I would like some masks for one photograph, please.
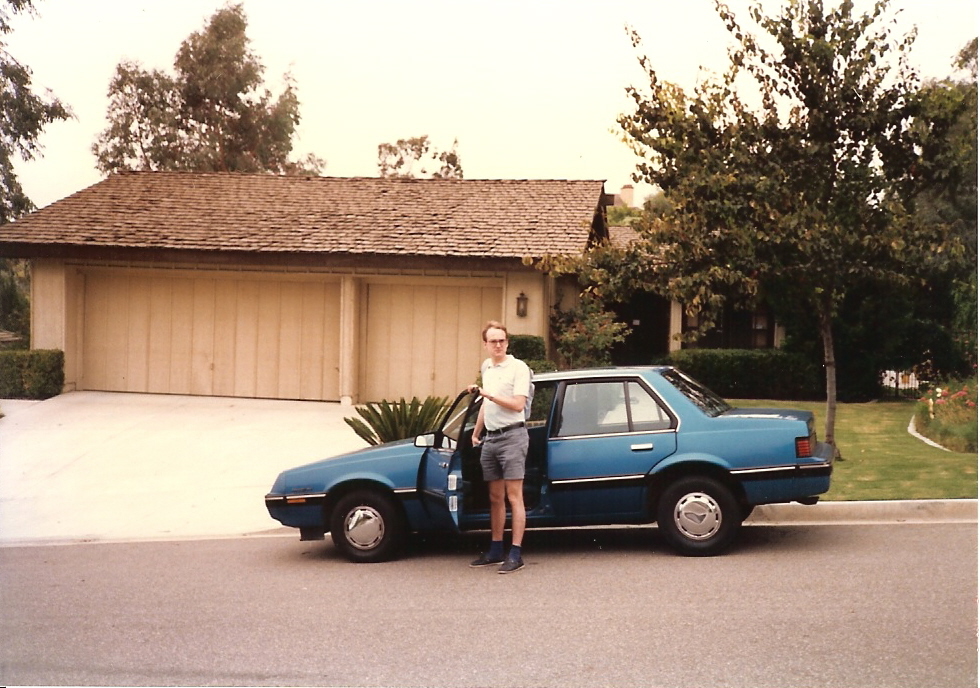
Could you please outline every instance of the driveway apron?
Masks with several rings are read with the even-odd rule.
[[[278,524],[269,517],[262,500],[280,470],[367,446],[342,420],[355,412],[336,403],[92,392],[71,392],[40,402],[0,401],[0,411],[7,415],[0,420],[0,542],[115,540],[241,535],[278,530]]]

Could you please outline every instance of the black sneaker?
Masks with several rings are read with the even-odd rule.
[[[501,557],[497,558],[492,558],[485,553],[468,565],[473,568],[482,567],[501,564],[505,560]]]
[[[515,572],[523,568],[525,564],[521,558],[514,559],[508,558],[500,567],[498,573],[503,574]]]

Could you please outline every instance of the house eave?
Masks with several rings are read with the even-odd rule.
[[[409,269],[472,269],[504,271],[526,271],[535,269],[525,264],[523,257],[360,253],[330,252],[256,251],[226,250],[189,250],[185,249],[30,243],[26,242],[0,242],[0,255],[11,258],[30,259],[58,259],[85,262],[187,263],[215,265],[219,267],[248,265],[274,267],[337,268],[391,268],[395,260],[399,267]]]

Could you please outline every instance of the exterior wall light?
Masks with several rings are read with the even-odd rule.
[[[516,298],[516,315],[521,318],[527,317],[528,307],[528,296],[522,291]]]

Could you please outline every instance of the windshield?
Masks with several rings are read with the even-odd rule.
[[[707,415],[713,417],[717,416],[732,408],[725,400],[703,385],[676,369],[668,369],[661,372],[662,376],[696,405]]]

